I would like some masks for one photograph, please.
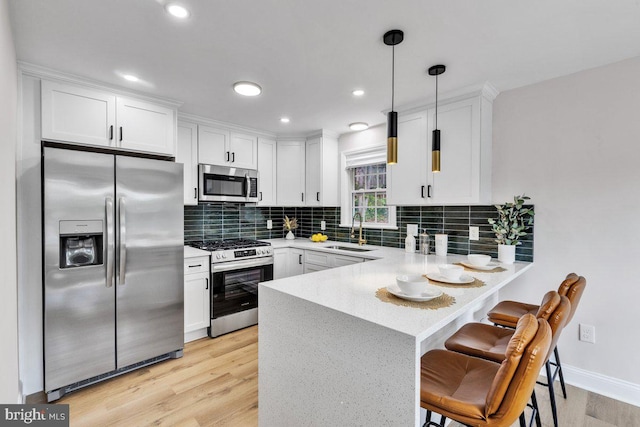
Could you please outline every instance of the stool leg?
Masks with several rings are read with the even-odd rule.
[[[519,420],[520,427],[527,427],[526,425],[526,421],[525,417],[524,412],[520,415]]]
[[[557,411],[556,406],[554,388],[554,384],[553,377],[551,371],[551,365],[548,360],[545,365],[546,369],[547,380],[547,384],[549,392],[550,401],[554,423],[554,427],[558,427]]]
[[[542,427],[541,419],[540,418],[539,409],[537,401],[537,398],[534,390],[531,397],[532,403],[532,409],[534,413],[537,427]]]
[[[558,371],[562,390],[564,398],[565,398],[566,400],[567,396],[564,379],[558,351],[557,346],[554,349],[554,355],[557,366]]]

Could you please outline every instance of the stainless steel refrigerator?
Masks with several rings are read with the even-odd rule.
[[[67,392],[138,367],[167,358],[182,356],[183,342],[183,204],[182,165],[167,161],[43,146],[42,176],[43,183],[44,389],[50,401],[57,399]]]

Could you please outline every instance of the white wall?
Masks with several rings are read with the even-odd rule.
[[[640,258],[640,81],[640,57],[502,93],[494,102],[493,141],[493,202],[502,202],[524,192],[531,197],[536,209],[535,228],[534,268],[501,294],[501,298],[515,299],[538,303],[545,291],[556,288],[567,273],[575,272],[586,277],[587,287],[573,320],[564,330],[559,345],[563,365],[574,367],[566,375],[570,381],[601,392],[640,405],[640,370],[637,363],[640,344],[636,341],[639,314],[640,282],[635,266]],[[578,341],[578,323],[594,325],[596,329],[596,345]],[[603,388],[610,386],[618,391],[608,393]]]
[[[16,57],[11,30],[7,0],[0,0],[0,95],[0,151],[0,201],[0,234],[2,241],[0,248],[0,270],[2,279],[0,283],[0,338],[2,345],[0,360],[0,403],[21,403],[18,373],[18,345],[16,257],[16,226],[15,153],[17,125],[17,78]]]

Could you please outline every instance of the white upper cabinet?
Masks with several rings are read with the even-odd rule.
[[[277,145],[275,140],[260,137],[258,140],[258,171],[259,175],[258,186],[258,206],[274,206],[277,202],[276,195],[277,151]]]
[[[197,155],[197,124],[179,121],[177,128],[177,145],[176,162],[184,164],[184,205],[198,205],[198,194],[197,189],[198,185],[197,168],[198,164]]]
[[[305,206],[305,141],[277,141],[277,165],[276,184],[277,206]]]
[[[95,89],[66,83],[60,83],[42,80],[42,104],[41,119],[43,139],[153,153],[174,156],[176,149],[176,109],[131,98],[119,96]]]
[[[452,102],[442,102],[438,107],[438,128],[441,132],[441,172],[431,173],[431,161],[432,131],[435,126],[435,109],[431,108],[424,111],[400,116],[398,122],[398,163],[390,166],[390,187],[388,193],[388,205],[453,204],[490,203],[491,193],[491,138],[492,102],[483,93]]]
[[[398,117],[398,163],[386,166],[390,176],[387,194],[387,205],[414,205],[423,204],[426,196],[427,186],[426,180],[427,160],[427,129],[428,123],[427,112],[422,112]]]
[[[175,111],[171,109],[151,103],[123,97],[117,97],[117,108],[118,146],[122,148],[140,151],[175,155]]]
[[[198,131],[198,162],[204,164],[227,166],[250,169],[257,169],[257,138],[253,136],[230,132],[226,130],[219,129],[208,126],[200,125]]]
[[[306,197],[305,195],[306,206],[339,206],[338,167],[339,160],[338,155],[338,140],[335,138],[324,135],[306,140],[305,167],[306,184],[305,189]]]
[[[43,80],[41,89],[42,97],[42,139],[63,141],[108,147],[115,147],[116,105],[116,96],[114,95],[87,88],[73,86]]]

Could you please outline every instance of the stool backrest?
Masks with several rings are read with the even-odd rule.
[[[548,320],[549,318],[560,304],[561,300],[560,294],[557,291],[553,290],[548,292],[544,295],[543,299],[536,314],[536,318],[542,318]]]
[[[551,315],[546,320],[548,321],[552,334],[552,338],[550,348],[545,361],[547,361],[555,348],[560,335],[563,329],[568,322],[572,309],[572,305],[566,296],[560,296],[561,301]]]
[[[519,319],[515,331],[508,343],[505,358],[494,378],[486,398],[486,416],[503,416],[507,413],[513,412],[511,408],[515,408],[515,420],[523,410],[529,400],[541,368],[545,361],[551,340],[551,329],[545,319],[536,319],[533,314],[526,314]],[[524,387],[524,393],[518,390]]]
[[[578,276],[574,273],[570,273],[560,286],[558,290],[558,293],[567,297],[571,304],[571,309],[566,324],[567,324],[572,320],[582,295],[586,287],[586,279],[582,276]]]
[[[552,338],[551,329],[546,320],[542,319],[537,319],[531,314],[525,314],[518,322],[515,332],[508,345],[505,359],[502,363],[494,379],[486,399],[486,417],[497,418],[515,421],[523,411],[531,395],[540,371],[545,362]]]

